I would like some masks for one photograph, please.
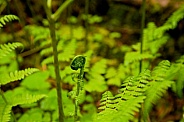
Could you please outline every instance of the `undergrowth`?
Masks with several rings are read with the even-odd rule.
[[[158,27],[152,22],[148,23],[143,35],[143,51],[140,55],[140,42],[129,46],[124,45],[116,49],[116,39],[120,38],[121,34],[117,32],[111,32],[101,27],[97,27],[94,23],[102,21],[101,17],[89,15],[82,15],[83,21],[88,21],[88,26],[87,43],[84,41],[86,37],[85,36],[87,30],[82,26],[79,26],[74,20],[77,18],[73,17],[69,18],[69,20],[72,25],[62,25],[56,22],[56,35],[59,67],[61,79],[62,92],[61,96],[63,101],[64,115],[64,121],[69,122],[73,121],[90,122],[97,122],[101,121],[108,122],[121,122],[138,121],[138,115],[141,119],[141,121],[151,121],[150,114],[153,108],[164,95],[167,94],[168,89],[175,93],[178,98],[183,98],[184,80],[183,81],[184,61],[184,56],[182,56],[175,62],[171,62],[167,60],[162,60],[157,66],[152,63],[162,55],[158,50],[165,45],[169,41],[170,37],[167,32],[168,30],[176,28],[179,21],[184,18],[184,6],[181,6],[177,11],[173,13],[163,25]],[[58,121],[59,116],[58,109],[56,86],[55,80],[56,78],[53,61],[54,63],[53,51],[51,45],[51,38],[48,27],[48,20],[44,20],[45,26],[28,25],[24,29],[28,34],[34,43],[32,45],[35,49],[39,49],[36,56],[42,70],[40,71],[35,68],[27,68],[23,70],[19,70],[18,64],[19,60],[24,60],[15,51],[16,48],[23,48],[22,44],[18,42],[2,44],[0,48],[0,62],[0,88],[10,84],[15,81],[20,80],[20,84],[12,90],[1,91],[0,102],[0,122],[12,121],[12,117],[19,122],[32,121]],[[71,61],[75,55],[81,55],[85,60],[85,66],[79,70],[71,65]],[[23,113],[10,113],[13,106],[21,106],[22,110],[26,111]],[[139,60],[143,61],[143,69],[141,73],[139,73]],[[10,19],[0,20],[2,25],[6,25],[3,22],[11,21],[12,16]],[[106,58],[106,54],[107,49],[113,58]],[[118,62],[117,57],[122,57],[123,62]],[[111,85],[117,89],[115,90],[110,90]],[[83,63],[84,60],[79,60],[79,65]],[[91,19],[85,19],[85,16],[89,16]],[[79,76],[81,69],[83,74]],[[12,58],[16,59],[15,62]]]

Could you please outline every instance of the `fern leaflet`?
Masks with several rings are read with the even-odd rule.
[[[19,18],[17,16],[13,15],[6,15],[0,18],[0,28],[4,26],[5,25],[7,24],[5,23],[15,20],[19,20]]]
[[[0,59],[7,55],[13,51],[17,48],[19,47],[23,47],[23,45],[21,43],[17,42],[13,43],[4,44],[0,45]]]
[[[35,68],[27,68],[27,69],[19,71],[12,72],[8,73],[4,73],[0,74],[0,85],[4,85],[10,82],[12,82],[18,80],[24,79],[24,77],[29,75],[39,70]]]

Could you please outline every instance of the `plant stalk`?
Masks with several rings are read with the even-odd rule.
[[[146,0],[142,0],[142,5],[141,16],[142,14],[141,23],[141,33],[140,48],[140,54],[144,53],[143,52],[143,38],[144,34],[145,20],[146,6]],[[139,112],[140,114],[138,120],[138,122],[141,122],[143,109],[143,104],[142,104]],[[142,64],[143,66],[142,61],[141,59],[140,62],[139,73],[143,72],[142,71]]]
[[[146,5],[146,0],[144,0],[142,1],[142,5],[141,16],[142,14],[141,23],[141,34],[140,47],[140,54],[144,53],[143,52],[143,36],[144,32],[143,34],[144,30],[145,24],[145,19]],[[141,74],[142,68],[142,60],[140,60],[139,74],[140,72]]]
[[[58,58],[57,43],[55,29],[55,22],[53,18],[51,17],[52,13],[51,15],[51,11],[48,7],[46,3],[47,2],[43,2],[44,4],[44,8],[46,12],[49,23],[50,35],[52,40],[52,44],[54,59],[54,63],[56,78],[57,88],[56,86],[57,90],[57,99],[58,103],[59,115],[59,122],[64,122],[64,114],[62,101],[62,97],[61,94],[62,96],[61,86],[60,81],[61,83],[61,79],[59,71],[59,63]]]
[[[85,15],[86,15],[86,19],[85,19],[85,30],[86,30],[84,39],[85,39],[85,45],[87,45],[88,42],[87,41],[88,40],[88,32],[89,32],[88,14],[89,14],[89,0],[85,0]],[[85,50],[87,50],[85,49]],[[86,46],[87,47],[87,46]]]
[[[81,86],[80,85],[81,82],[83,82],[84,68],[83,66],[82,68],[80,68],[79,78],[77,82],[77,87],[75,99],[75,109],[74,118],[74,122],[76,122],[80,119],[79,118],[77,113],[79,105],[78,104],[78,98]]]

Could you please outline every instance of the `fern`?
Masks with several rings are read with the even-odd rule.
[[[23,47],[23,45],[21,43],[17,42],[13,43],[4,44],[0,45],[0,59],[9,54],[17,48],[19,47]]]
[[[12,82],[18,80],[24,79],[24,77],[29,75],[39,70],[35,68],[27,68],[27,69],[19,71],[12,72],[8,73],[1,73],[0,76],[0,85],[4,85],[10,82]]]
[[[176,93],[179,98],[183,98],[183,94],[184,82],[184,74],[183,76],[184,68],[184,56],[181,56],[180,59],[179,59],[174,63],[172,64],[170,69],[169,72],[168,79],[169,79],[173,80],[177,83],[173,84],[172,88],[175,93]]]
[[[145,99],[144,106],[144,119],[147,119],[148,115],[148,114],[152,108],[153,104],[157,104],[156,103],[163,95],[167,90],[172,85],[173,81],[171,81],[168,79],[167,78],[168,72],[169,74],[170,62],[166,60],[161,62],[160,62],[158,66],[154,68],[154,69],[151,74],[152,76],[152,82],[149,83],[149,87],[147,87],[147,89],[145,93],[146,93],[147,98]]]
[[[24,95],[14,96],[8,101],[7,102],[9,103],[0,104],[0,121],[3,122],[8,122],[10,119],[10,115],[11,109],[14,105],[15,106],[23,104],[29,104],[37,101],[43,98],[44,97],[46,96],[44,95],[36,95],[22,94]]]
[[[87,84],[86,83],[84,87],[87,91],[91,92],[94,91],[102,92],[106,90],[107,88],[106,81],[105,83],[105,78],[102,76],[105,74],[107,66],[107,60],[105,59],[101,59],[101,60],[94,64],[90,70],[89,69],[89,74],[86,76],[89,81]]]
[[[63,47],[63,42],[62,42],[63,40],[58,43],[58,47],[57,47],[59,52],[58,57],[59,61],[68,61],[72,58],[74,57],[75,51],[77,47],[76,44],[76,40],[74,39],[72,40],[71,41],[67,43],[65,47]],[[42,64],[48,64],[53,62],[53,56],[50,56],[48,57],[42,61]],[[43,55],[51,54],[52,52],[52,48],[48,48],[44,49],[41,53]]]
[[[148,24],[147,28],[144,29],[143,40],[143,54],[140,54],[140,43],[136,43],[138,44],[132,46],[132,51],[126,53],[125,55],[125,59],[124,64],[127,65],[131,63],[141,61],[139,60],[149,59],[153,59],[161,55],[158,52],[160,47],[161,47],[168,41],[169,37],[166,33],[166,31],[170,29],[174,29],[177,25],[177,24],[180,20],[184,18],[184,6],[181,6],[178,10],[174,12],[162,26],[158,27],[152,22],[148,23]]]
[[[7,24],[5,23],[15,20],[19,20],[19,18],[17,16],[13,15],[6,15],[0,18],[0,28],[1,28],[5,25]]]
[[[153,56],[152,55],[147,53],[146,55],[146,53],[142,54],[141,54],[138,52],[127,52],[125,56],[125,59],[124,64],[127,65],[134,62],[140,61],[140,60],[153,58]]]
[[[116,121],[117,122],[128,122],[133,119],[134,115],[134,113],[139,111],[139,108],[142,106],[139,104],[143,103],[143,102],[146,97],[144,94],[145,88],[147,87],[146,83],[147,84],[150,78],[150,72],[151,71],[147,70],[145,71],[136,77],[130,77],[125,80],[122,85],[122,88],[120,89],[121,93],[117,94],[114,98],[111,93],[107,92],[103,94],[103,96],[101,100],[102,101],[101,106],[102,107],[98,108],[103,110],[97,115],[97,121],[106,121],[105,118],[106,120],[105,116],[108,117],[108,122]]]

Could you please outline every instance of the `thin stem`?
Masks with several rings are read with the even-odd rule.
[[[86,29],[85,36],[85,45],[88,45],[87,44],[87,40],[89,29],[88,17],[89,9],[89,0],[85,0],[85,13],[86,17],[85,22],[85,31]],[[86,47],[87,47],[88,46],[86,46]]]
[[[55,29],[55,24],[54,19],[50,16],[52,15],[50,10],[49,9],[46,4],[46,2],[42,2],[44,3],[44,8],[46,12],[47,16],[50,26],[49,26],[51,38],[52,40],[53,53],[54,57],[54,64],[56,77],[57,89],[57,97],[59,113],[59,122],[64,122],[64,114],[62,102],[62,98],[61,96],[62,94],[61,87],[60,83],[61,79],[59,71],[58,53],[57,48],[57,43]]]
[[[143,31],[144,33],[145,20],[146,6],[146,0],[143,0],[142,3],[142,10],[140,11],[142,11],[141,26],[141,34],[140,49],[140,54],[144,53],[143,52],[143,33],[144,35]],[[139,113],[140,113],[138,120],[138,122],[141,122],[142,115],[142,111],[143,105],[142,103]],[[140,72],[141,74],[142,68],[142,60],[140,60],[139,74]]]
[[[72,2],[74,1],[72,0],[66,0],[57,10],[54,14],[51,15],[53,16],[51,16],[55,22],[59,17],[60,14],[61,16],[61,13],[66,9],[64,8],[68,7],[68,5]]]
[[[74,118],[74,122],[76,122],[80,119],[79,118],[77,113],[79,105],[78,104],[78,98],[80,90],[80,86],[81,88],[80,83],[83,82],[84,68],[83,66],[82,68],[80,68],[79,78],[77,82],[77,87],[75,99],[75,109]]]
[[[140,52],[142,55],[143,51],[143,34],[145,23],[145,19],[146,5],[146,0],[143,0],[142,3],[142,12],[141,25],[141,40],[140,44],[141,42],[140,47]],[[140,65],[139,70],[140,74],[142,70],[142,60],[140,60]]]

